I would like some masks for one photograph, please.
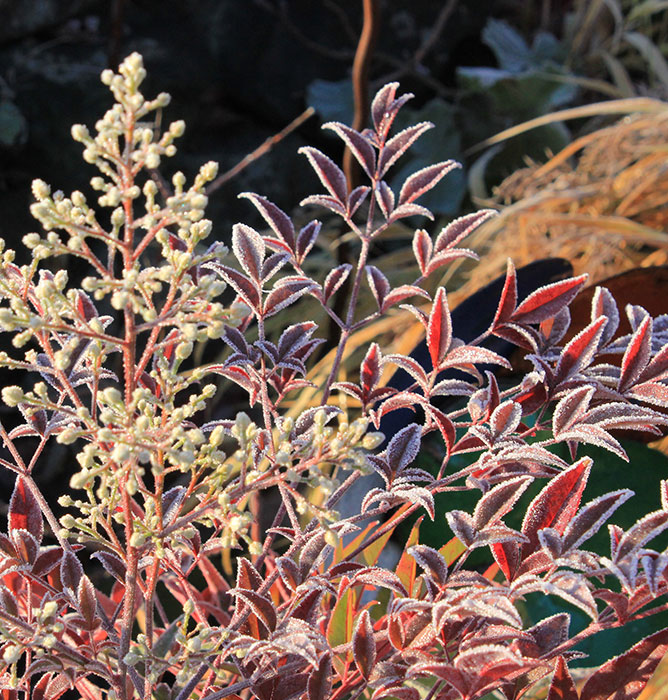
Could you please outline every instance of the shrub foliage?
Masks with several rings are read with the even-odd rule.
[[[422,122],[391,135],[394,118],[411,95],[398,95],[398,84],[385,85],[372,100],[372,128],[359,132],[339,123],[325,124],[349,147],[369,182],[350,191],[340,167],[314,147],[302,149],[326,192],[304,200],[335,213],[358,239],[359,260],[333,268],[324,279],[311,279],[307,262],[321,230],[315,219],[297,231],[287,214],[259,194],[244,194],[267,223],[267,233],[239,223],[233,229],[231,255],[223,244],[203,245],[212,228],[204,216],[207,183],[217,175],[215,163],[204,164],[190,186],[179,171],[168,188],[158,174],[162,158],[173,156],[182,121],[157,134],[151,115],[168,103],[166,94],[148,101],[139,90],[145,71],[138,53],[125,59],[118,74],[103,72],[116,102],[97,124],[95,136],[79,124],[71,132],[100,174],[91,180],[99,209],[79,191],[67,196],[36,180],[32,211],[46,232],[24,237],[33,262],[19,267],[9,249],[2,254],[0,323],[17,349],[0,357],[3,366],[29,373],[22,386],[5,386],[1,398],[24,416],[19,426],[0,430],[6,451],[0,463],[16,475],[5,534],[0,534],[0,684],[4,698],[57,698],[72,687],[84,698],[257,698],[261,700],[371,698],[473,700],[495,690],[512,700],[551,673],[550,699],[635,698],[668,647],[668,630],[657,631],[594,673],[578,692],[567,668],[581,639],[665,609],[667,554],[650,548],[651,540],[668,526],[668,485],[660,484],[662,509],[645,515],[627,531],[609,523],[610,547],[606,556],[587,550],[588,541],[633,494],[625,488],[582,503],[593,460],[576,455],[581,442],[626,455],[613,430],[634,429],[657,435],[668,422],[668,315],[653,319],[640,306],[626,308],[632,333],[620,336],[618,307],[606,288],[596,290],[587,327],[569,335],[569,305],[585,284],[585,275],[551,283],[518,300],[515,270],[510,261],[494,321],[481,336],[466,344],[456,337],[444,287],[429,295],[422,283],[453,260],[476,255],[459,244],[492,210],[455,219],[433,238],[424,228],[414,232],[412,248],[421,276],[394,289],[383,272],[368,261],[373,244],[394,221],[431,213],[417,202],[458,163],[440,162],[408,176],[397,195],[383,178],[430,124]],[[410,308],[425,329],[428,359],[385,353],[376,342],[366,347],[357,382],[339,376],[352,334],[399,306]],[[307,295],[320,304],[337,330],[337,347],[327,381],[318,389],[318,404],[290,416],[285,401],[309,385],[309,361],[322,341],[315,321],[295,321],[295,304]],[[440,550],[420,543],[417,525],[396,567],[380,566],[379,558],[396,526],[418,512],[450,525]],[[47,467],[51,440],[71,445],[76,458],[58,517],[33,476]],[[537,592],[583,610],[591,621],[582,631],[571,634],[566,610],[527,626],[521,614],[524,598]],[[493,336],[521,347],[534,369],[499,386],[492,367],[512,368],[508,359],[484,345]],[[341,518],[335,510],[354,482],[373,472],[379,476],[355,515]],[[205,420],[218,388],[247,394],[247,411]],[[435,512],[434,495],[466,489],[480,492],[474,511]],[[409,407],[416,418],[392,435],[378,433],[384,415]],[[423,442],[429,432],[443,459],[436,474],[420,466]],[[531,485],[539,485],[517,530],[503,522]],[[58,256],[71,256],[89,269],[79,286],[70,283]],[[220,362],[195,363],[194,353],[206,341],[227,348]],[[263,531],[256,519],[270,490],[278,503],[271,527]],[[492,565],[483,573],[465,564],[476,548],[487,548]],[[413,383],[403,391],[387,386],[385,370],[406,372]],[[563,461],[551,448],[561,442],[570,448],[571,461]],[[267,319],[283,318],[281,333],[267,332]],[[360,312],[362,297],[375,299],[375,311]],[[231,550],[237,579],[223,574]]]

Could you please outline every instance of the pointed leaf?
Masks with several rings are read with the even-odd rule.
[[[433,368],[438,369],[446,356],[450,347],[452,339],[452,323],[444,287],[439,287],[433,302],[427,327],[427,335],[426,340],[432,363]]]
[[[382,178],[389,169],[410,147],[421,135],[434,126],[431,122],[421,122],[405,129],[398,133],[386,142],[384,147],[380,152],[378,164],[378,177]]]
[[[266,249],[265,244],[260,234],[252,228],[244,224],[234,224],[232,238],[232,245],[235,256],[245,271],[254,280],[258,282],[261,278],[262,265],[264,258]]]
[[[668,651],[668,630],[664,629],[645,638],[636,644],[623,654],[607,662],[587,680],[581,692],[580,700],[635,700],[645,686],[663,657]]]
[[[361,612],[356,621],[352,636],[352,640],[353,658],[356,666],[364,678],[368,680],[375,665],[376,659],[376,644],[374,638],[373,629],[368,610],[365,609]]]
[[[27,484],[26,480],[19,476],[16,480],[9,505],[8,522],[8,528],[10,532],[15,529],[22,529],[31,533],[36,539],[38,543],[42,540],[44,530],[42,513],[38,502]]]
[[[538,323],[554,316],[564,307],[568,305],[584,285],[587,279],[587,274],[567,279],[543,286],[529,295],[515,310],[511,317],[513,322],[525,324]]]
[[[294,227],[289,217],[280,208],[264,197],[250,192],[244,192],[237,195],[241,198],[249,199],[254,205],[267,223],[281,240],[282,239],[292,251],[295,251],[295,242],[296,240]]]
[[[301,147],[298,152],[305,155],[318,176],[321,182],[332,196],[343,208],[347,198],[347,185],[345,176],[341,169],[329,158],[317,149],[312,147]]]
[[[578,694],[564,658],[562,656],[558,657],[555,669],[546,700],[578,700]]]
[[[539,545],[537,531],[546,527],[552,527],[561,535],[578,509],[581,497],[591,469],[592,461],[589,457],[584,457],[550,481],[532,501],[528,507],[521,531],[530,541],[523,546],[523,556],[536,550]]]
[[[374,176],[376,157],[375,150],[364,136],[355,130],[339,122],[329,122],[322,125],[322,129],[330,129],[336,133],[346,144],[367,175],[370,177]]]
[[[323,289],[324,301],[327,302],[343,284],[348,277],[353,265],[346,263],[336,267],[329,272],[324,282]]]
[[[460,164],[453,160],[449,160],[422,168],[408,177],[402,186],[399,197],[399,206],[408,203],[412,203],[423,194],[434,187],[443,177],[455,168],[461,168]]]
[[[482,209],[455,219],[442,229],[435,240],[434,251],[437,254],[447,249],[453,248],[455,246],[485,221],[498,213],[491,209]]]
[[[648,315],[641,323],[633,334],[632,338],[627,347],[622,359],[621,370],[619,381],[619,391],[624,392],[636,382],[648,364],[651,354],[652,330],[652,319]]]
[[[412,423],[401,430],[392,438],[387,448],[386,453],[387,460],[393,472],[398,473],[410,464],[416,457],[420,448],[421,438],[421,429],[419,425]]]

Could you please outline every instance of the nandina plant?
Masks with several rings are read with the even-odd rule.
[[[516,699],[543,677],[552,675],[549,697],[576,700],[636,697],[668,647],[668,630],[659,630],[598,669],[578,692],[567,667],[582,639],[666,609],[668,555],[648,545],[668,524],[668,486],[660,482],[662,509],[645,515],[627,531],[611,523],[608,556],[589,551],[586,544],[633,492],[623,488],[582,504],[583,489],[597,465],[575,453],[582,442],[626,456],[611,428],[658,433],[668,420],[657,408],[668,406],[668,316],[653,319],[640,307],[627,308],[632,333],[620,336],[618,307],[606,288],[595,291],[589,325],[569,337],[569,305],[586,282],[583,276],[542,286],[520,302],[512,263],[491,326],[469,344],[456,338],[444,288],[429,296],[422,283],[453,259],[476,255],[458,244],[493,211],[478,212],[455,220],[433,238],[424,228],[415,231],[412,249],[420,273],[413,283],[393,288],[384,273],[369,262],[375,239],[400,218],[432,215],[416,201],[458,164],[440,162],[410,175],[396,196],[383,178],[429,124],[421,123],[390,136],[393,120],[410,95],[397,95],[398,84],[383,86],[372,103],[372,127],[360,133],[340,123],[325,124],[349,147],[369,182],[350,191],[340,168],[316,148],[302,149],[327,193],[304,200],[334,212],[358,239],[359,260],[333,268],[322,280],[309,277],[305,263],[321,230],[315,219],[297,231],[286,214],[262,196],[245,194],[269,226],[264,233],[240,223],[233,228],[231,255],[222,244],[203,245],[213,226],[203,216],[216,165],[208,162],[190,184],[177,172],[170,191],[158,174],[162,158],[172,156],[184,123],[175,122],[161,135],[150,118],[169,98],[145,99],[139,88],[145,73],[140,55],[132,54],[119,69],[101,74],[116,102],[97,124],[95,137],[79,124],[71,132],[100,174],[91,180],[100,214],[80,191],[67,196],[36,180],[32,211],[46,232],[24,237],[33,260],[20,267],[9,249],[2,256],[0,322],[17,349],[0,357],[3,366],[32,376],[2,390],[3,402],[20,410],[24,421],[10,430],[0,427],[5,449],[1,464],[16,475],[5,534],[0,534],[0,682],[4,698],[55,699],[72,688],[83,698],[315,700],[353,698],[473,700],[495,690],[500,698]],[[367,346],[357,382],[336,380],[354,334],[406,301],[426,334],[427,362]],[[301,296],[320,304],[338,332],[330,370],[311,407],[292,417],[284,401],[309,387],[309,360],[325,335],[313,321],[294,321]],[[418,512],[450,525],[439,549],[419,543],[417,525],[396,567],[380,567],[378,557],[398,525]],[[72,474],[56,508],[38,485],[54,440],[73,446]],[[535,592],[583,610],[590,621],[583,631],[570,633],[568,611],[526,624],[520,614],[522,601]],[[500,387],[489,366],[511,367],[508,359],[482,345],[494,335],[522,348],[535,369]],[[435,512],[434,495],[467,489],[480,493],[474,511]],[[353,483],[376,473],[358,513],[342,519],[335,510]],[[387,437],[377,432],[384,417],[409,406],[416,419]],[[532,483],[539,485],[518,530],[503,522]],[[421,467],[421,447],[428,433],[443,458],[436,474]],[[203,342],[226,350],[220,362],[196,366],[192,354]],[[273,525],[264,532],[255,520],[263,495],[275,493]],[[204,421],[205,408],[222,406],[216,391],[229,393],[235,414]],[[383,382],[385,368],[407,372],[413,384],[400,391]],[[79,286],[69,283],[62,255],[89,267]],[[466,568],[469,555],[479,547],[489,551],[489,569]],[[331,302],[347,282],[348,295],[340,315]],[[282,332],[269,333],[266,319],[282,318]],[[566,443],[572,458],[565,462],[551,448]],[[375,311],[360,313],[362,299],[374,299]],[[341,411],[339,393],[348,395],[349,415]]]

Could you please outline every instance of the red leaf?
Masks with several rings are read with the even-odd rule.
[[[364,609],[359,615],[353,630],[352,640],[353,658],[356,666],[364,678],[368,680],[375,665],[376,659],[376,644],[374,639],[373,630],[368,610]]]
[[[86,575],[82,575],[78,585],[77,595],[79,610],[86,624],[88,630],[93,630],[97,626],[96,621],[96,610],[97,600],[94,586]]]
[[[588,679],[583,688],[579,700],[635,700],[646,685],[662,658],[668,651],[668,630],[664,629],[645,638],[636,644],[623,654],[607,662],[592,676]]]
[[[341,169],[329,158],[317,149],[312,147],[301,147],[298,152],[305,155],[318,176],[321,182],[328,191],[341,206],[343,209],[347,198],[347,186],[346,179]]]
[[[413,202],[426,192],[431,189],[447,174],[454,169],[462,166],[454,160],[448,160],[421,169],[411,175],[407,178],[402,186],[399,197],[399,205]]]
[[[491,325],[492,329],[501,324],[509,321],[513,314],[517,303],[517,281],[515,269],[512,261],[508,258],[507,265],[506,278],[494,319]]]
[[[360,384],[366,401],[373,390],[376,386],[380,377],[382,358],[381,352],[377,343],[372,343],[369,348],[361,365],[360,370]]]
[[[517,307],[512,315],[511,320],[517,323],[538,323],[554,316],[574,299],[587,280],[587,275],[582,275],[577,277],[559,281],[542,287],[532,293]]]
[[[564,658],[562,656],[558,657],[554,673],[546,700],[578,700],[578,694]]]
[[[500,543],[492,544],[491,548],[495,560],[504,574],[507,580],[511,581],[514,577],[520,562],[520,548],[515,542],[509,542],[505,543]]]
[[[452,327],[450,313],[447,301],[445,289],[443,287],[439,287],[433,302],[431,311],[427,327],[427,333],[426,340],[432,363],[434,369],[439,368],[443,360],[446,356],[450,347],[452,338]]]
[[[607,321],[605,317],[601,317],[590,324],[573,338],[562,350],[555,372],[557,382],[562,381],[567,377],[577,373],[583,368],[589,365],[594,357],[599,344],[601,335]]]
[[[14,489],[10,500],[8,518],[9,532],[16,529],[26,530],[34,536],[38,543],[41,542],[43,535],[43,520],[39,504],[29,488],[24,478],[19,476],[16,480]]]
[[[522,546],[523,557],[536,550],[539,545],[537,532],[542,528],[551,527],[562,534],[578,509],[580,502],[591,469],[592,461],[589,457],[584,457],[550,481],[532,501],[529,506],[522,525],[522,533],[530,540]]]
[[[651,317],[646,316],[635,331],[625,351],[622,359],[620,376],[619,381],[619,391],[623,392],[629,389],[638,379],[647,365],[651,355],[652,321]]]

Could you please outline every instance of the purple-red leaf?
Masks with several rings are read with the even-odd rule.
[[[533,480],[531,476],[520,476],[503,482],[484,494],[477,504],[473,514],[473,526],[477,531],[494,524],[501,518],[510,511],[515,503],[528,487]]]
[[[485,221],[495,215],[497,212],[491,209],[483,209],[455,219],[442,229],[436,239],[434,247],[434,252],[439,253],[454,247],[464,238]]]
[[[387,141],[379,156],[378,167],[378,177],[382,178],[389,169],[421,135],[434,126],[431,122],[422,122],[405,129],[398,133]]]
[[[668,651],[668,630],[664,629],[645,638],[636,644],[623,654],[608,661],[589,678],[581,691],[580,700],[635,700],[646,685],[661,660]]]
[[[387,460],[393,472],[397,474],[411,463],[416,457],[420,448],[421,438],[421,429],[419,425],[415,424],[410,424],[398,432],[391,440],[387,448],[386,453]]]
[[[608,320],[601,337],[601,345],[606,345],[613,337],[619,325],[619,313],[617,305],[612,295],[606,287],[596,287],[592,300],[591,317],[591,322],[604,315]]]
[[[317,149],[312,147],[301,147],[298,152],[305,155],[318,176],[321,182],[336,201],[344,208],[347,197],[347,185],[345,176],[341,169],[329,158]]]
[[[317,285],[307,278],[301,277],[286,277],[277,282],[265,300],[263,312],[265,317],[271,316],[287,306],[293,303],[300,297],[317,287]]]
[[[584,285],[587,279],[587,275],[582,275],[577,277],[559,281],[542,287],[530,294],[515,310],[511,317],[512,322],[525,324],[538,323],[554,316],[563,308],[568,305]]]
[[[454,169],[462,166],[454,160],[448,160],[421,169],[411,175],[407,178],[402,186],[399,197],[399,206],[408,203],[412,203],[423,194],[434,187],[444,176]]]
[[[256,284],[235,269],[223,265],[215,261],[211,261],[202,264],[202,268],[211,269],[232,286],[232,287],[247,305],[256,312],[259,311],[260,301],[260,294]]]
[[[425,276],[428,264],[432,256],[433,246],[431,238],[425,229],[419,229],[415,231],[412,244],[413,251],[419,268],[422,275]]]
[[[638,379],[648,364],[651,354],[652,328],[652,317],[646,316],[633,334],[624,354],[622,359],[620,376],[619,381],[619,391],[624,392],[630,388]]]
[[[66,551],[63,556],[60,566],[60,578],[63,588],[68,588],[73,592],[77,590],[83,573],[83,568],[75,554],[70,551]]]
[[[364,678],[368,680],[375,665],[376,661],[376,644],[374,638],[373,629],[368,610],[364,609],[359,615],[353,629],[352,640],[353,659],[359,671]]]
[[[580,511],[568,524],[563,534],[562,541],[563,551],[577,548],[585,541],[595,534],[615,510],[623,503],[634,495],[632,491],[625,489],[605,494],[587,503]]]
[[[373,294],[379,308],[382,308],[385,298],[390,291],[391,287],[387,279],[379,269],[372,265],[367,265],[365,269],[369,286]]]
[[[539,544],[538,539],[538,530],[547,527],[552,527],[561,535],[577,511],[591,469],[592,461],[589,457],[583,457],[572,466],[550,481],[532,501],[527,510],[522,526],[522,532],[529,540],[523,547],[523,554],[526,555],[536,550]]]
[[[254,205],[267,223],[281,240],[282,239],[293,252],[295,249],[295,231],[291,220],[280,208],[267,199],[254,193],[246,192],[242,192],[238,197],[249,199]]]
[[[355,130],[339,122],[329,122],[322,125],[322,129],[331,129],[344,141],[365,172],[369,177],[373,177],[375,170],[376,157],[374,148],[364,136]]]
[[[450,314],[444,287],[439,287],[433,302],[427,328],[426,342],[434,369],[439,368],[447,354],[451,344],[452,338],[452,326]]]
[[[401,285],[393,289],[386,296],[380,309],[383,313],[395,304],[409,297],[418,296],[429,299],[429,294],[419,287],[412,285]]]
[[[19,476],[16,481],[12,495],[10,499],[8,518],[9,532],[16,529],[22,529],[31,533],[36,539],[38,543],[41,542],[43,534],[43,520],[41,510],[35,497],[29,488],[25,479]]]
[[[389,220],[394,209],[395,199],[394,193],[387,183],[381,180],[377,185],[374,191],[375,196],[381,211],[386,220]]]
[[[336,267],[329,272],[324,282],[323,289],[324,301],[327,302],[335,294],[345,281],[347,279],[352,268],[352,265],[346,263]]]
[[[307,685],[308,700],[329,700],[331,691],[331,656],[328,652],[321,656],[317,666],[310,673]]]
[[[262,265],[266,250],[265,244],[260,234],[252,228],[244,224],[235,224],[233,228],[232,241],[232,245],[235,256],[245,271],[251,278],[257,282],[261,279],[262,273]]]
[[[379,89],[374,98],[371,105],[371,114],[374,126],[380,142],[383,143],[400,107],[407,101],[413,97],[412,93],[407,93],[397,98],[396,91],[399,86],[399,82],[393,82],[385,85]]]

